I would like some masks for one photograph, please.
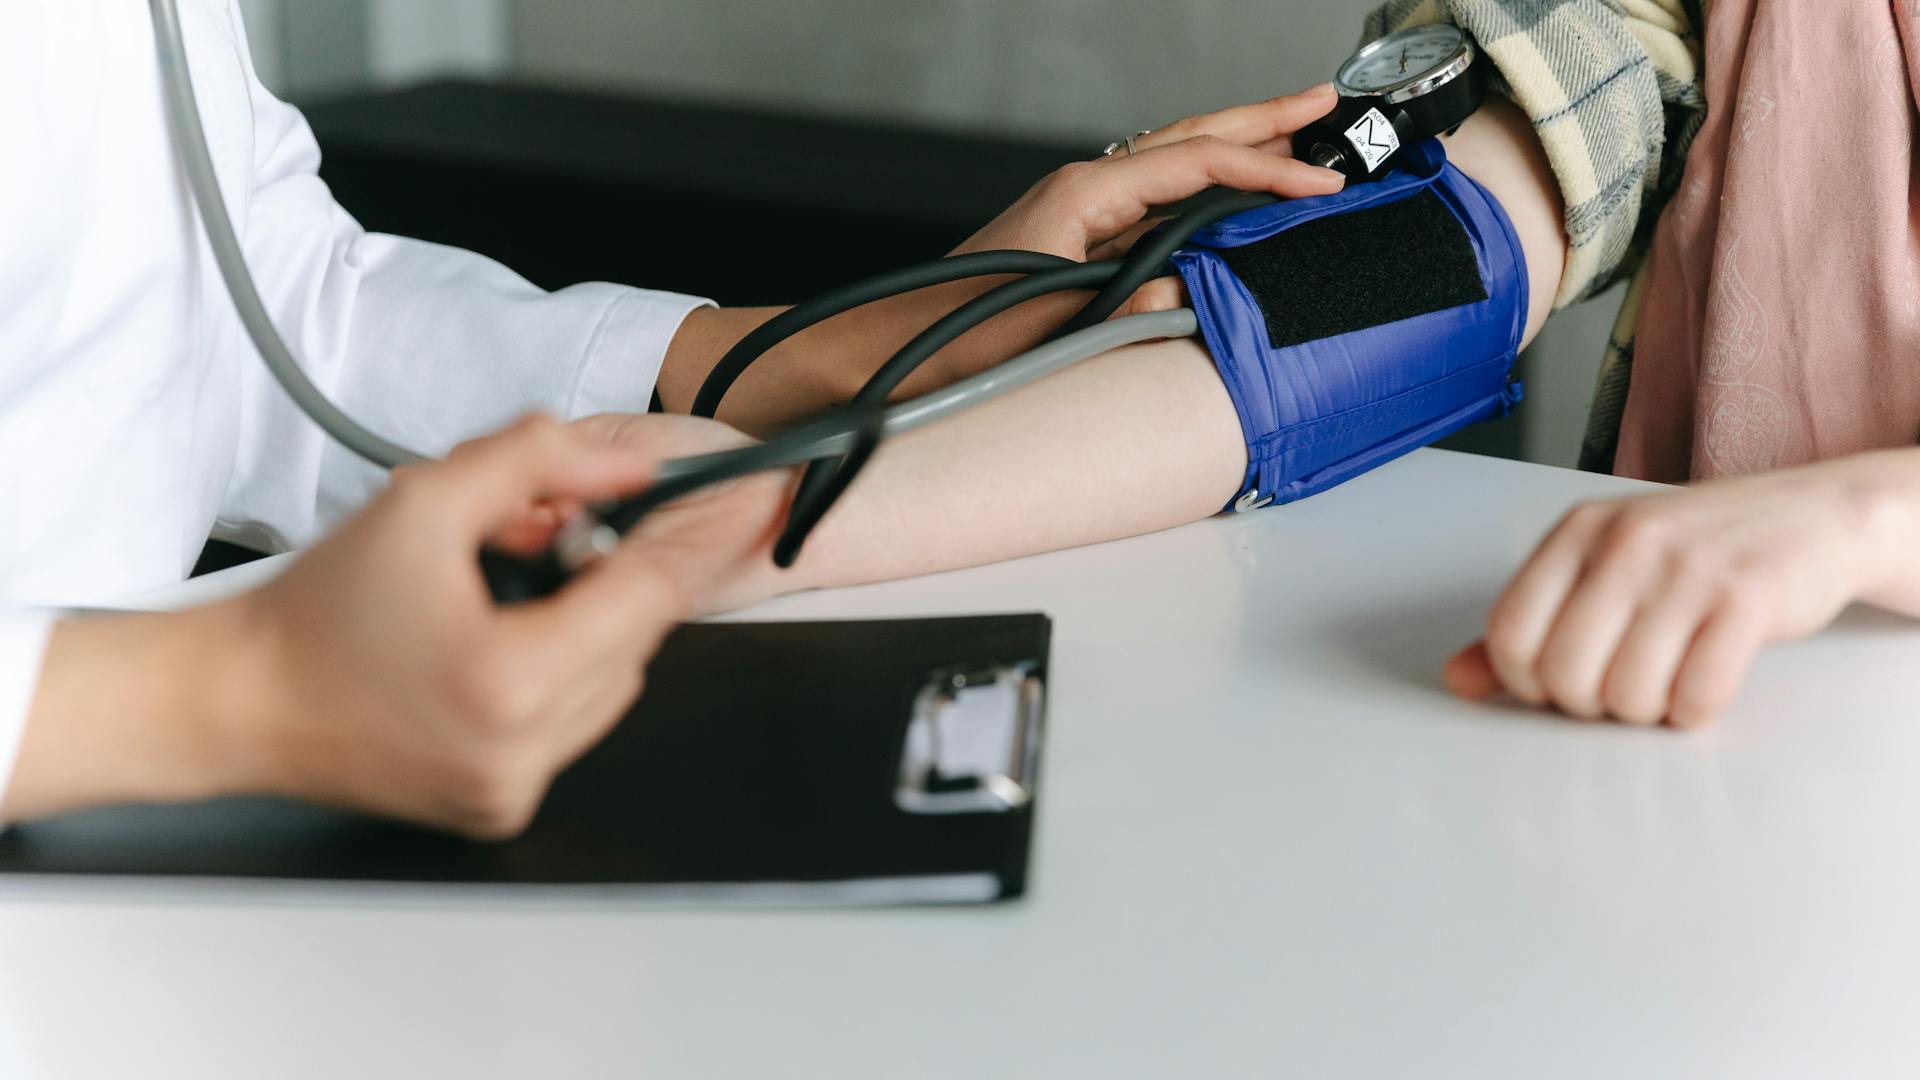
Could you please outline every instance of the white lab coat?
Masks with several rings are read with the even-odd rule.
[[[0,44],[0,790],[9,775],[53,616],[40,609],[99,604],[182,579],[210,534],[276,550],[308,544],[378,491],[383,474],[322,437],[273,383],[239,325],[195,218],[166,130],[147,6],[139,0],[33,0],[9,6]],[[537,408],[562,416],[645,409],[668,342],[697,299],[599,283],[546,294],[493,261],[459,250],[362,231],[316,177],[319,151],[301,115],[263,89],[253,73],[237,6],[228,0],[181,0],[189,57],[222,188],[269,310],[318,385],[351,416],[400,444],[435,453]]]

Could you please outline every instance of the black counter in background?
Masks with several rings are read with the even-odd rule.
[[[323,175],[342,204],[367,228],[464,247],[496,258],[545,288],[598,279],[691,293],[738,305],[787,303],[879,270],[940,256],[1010,204],[1037,179],[1067,161],[1091,155],[1089,147],[526,86],[449,81],[302,105],[324,152]],[[1442,445],[1510,457],[1518,457],[1519,429],[1512,419],[1472,428]]]
[[[397,92],[312,104],[305,109],[324,151],[323,173],[341,202],[368,227],[478,249],[549,288],[586,280],[609,280],[711,296],[725,304],[781,304],[887,267],[938,256],[970,234],[1046,173],[1079,155],[1081,148],[517,86],[444,81]]]

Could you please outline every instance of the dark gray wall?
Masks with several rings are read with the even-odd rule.
[[[528,74],[580,82],[613,84],[810,109],[916,119],[957,126],[1089,139],[1149,126],[1184,114],[1297,89],[1323,80],[1355,43],[1363,3],[1341,0],[753,0],[513,0],[511,15],[516,68]]]
[[[247,24],[254,61],[263,81],[278,93],[295,98],[325,96],[375,86],[392,86],[441,75],[490,76],[506,71],[508,51],[506,0],[238,0]]]

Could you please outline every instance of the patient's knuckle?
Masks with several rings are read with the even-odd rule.
[[[1505,605],[1496,607],[1489,617],[1486,630],[1486,644],[1489,656],[1499,668],[1509,671],[1529,666],[1532,661],[1531,649],[1517,618]]]
[[[1684,551],[1673,556],[1672,589],[1683,592],[1689,602],[1708,604],[1722,604],[1730,600],[1741,606],[1756,597],[1749,592],[1752,582],[1737,563],[1723,552],[1697,545],[1689,545]]]
[[[1706,545],[1696,544],[1682,544],[1673,546],[1667,553],[1666,558],[1670,577],[1675,583],[1690,584],[1717,584],[1726,570],[1725,563],[1718,551]]]
[[[1649,726],[1657,723],[1663,718],[1664,702],[1631,677],[1610,674],[1602,687],[1601,699],[1608,715],[1624,723],[1635,726]]]
[[[1572,507],[1564,516],[1562,522],[1563,527],[1581,530],[1589,530],[1601,528],[1613,517],[1615,511],[1611,504],[1599,501],[1584,501]]]
[[[1673,535],[1672,526],[1660,516],[1646,512],[1630,510],[1616,517],[1607,532],[1604,544],[1604,554],[1631,559],[1644,559],[1658,556],[1667,549]]]
[[[1559,710],[1569,715],[1584,719],[1596,719],[1604,713],[1595,687],[1587,685],[1583,677],[1569,666],[1550,663],[1543,666],[1540,676],[1542,685],[1548,697]]]
[[[1718,687],[1704,687],[1695,685],[1682,688],[1676,693],[1669,719],[1675,727],[1690,729],[1702,727],[1712,723],[1732,702],[1732,691]]]
[[[1735,624],[1764,618],[1773,597],[1773,586],[1765,573],[1749,572],[1738,574],[1728,574],[1716,584],[1714,597],[1719,617]]]

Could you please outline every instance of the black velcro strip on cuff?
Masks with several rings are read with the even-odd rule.
[[[1388,204],[1311,220],[1255,243],[1218,252],[1261,307],[1274,350],[1487,300],[1488,296],[1472,242],[1461,223],[1434,192],[1425,189],[1417,195]]]

